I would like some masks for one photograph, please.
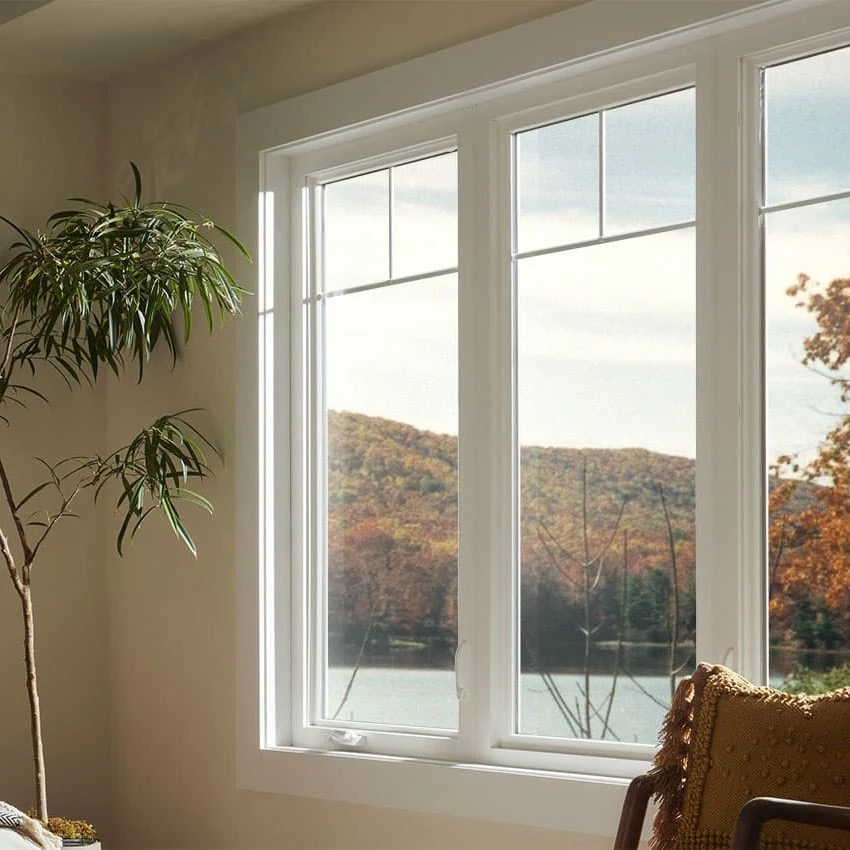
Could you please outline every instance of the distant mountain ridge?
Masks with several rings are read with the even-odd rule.
[[[593,540],[610,534],[622,504],[626,503],[620,527],[631,534],[635,553],[642,554],[650,566],[670,547],[659,487],[662,491],[677,540],[693,539],[695,503],[695,460],[642,449],[582,449],[530,446],[521,450],[521,492],[523,539],[542,523],[566,538],[583,537],[583,475],[586,468],[587,532]],[[418,429],[405,423],[357,413],[330,411],[328,419],[329,455],[328,495],[333,516],[347,525],[365,518],[385,518],[390,514],[425,531],[457,532],[445,527],[446,518],[457,516],[457,438]]]

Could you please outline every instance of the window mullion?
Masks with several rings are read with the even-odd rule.
[[[740,218],[740,182],[743,176],[739,161],[739,100],[740,86],[737,57],[706,53],[697,64],[697,376],[697,465],[696,486],[697,524],[697,660],[726,663],[741,669],[742,570],[745,564],[742,479],[741,468],[744,439],[741,403],[745,377],[740,366],[744,343],[741,309],[746,293],[741,261]]]
[[[765,449],[765,332],[763,216],[761,212],[764,196],[761,101],[761,72],[756,62],[740,62],[740,152],[742,173],[740,211],[742,301],[741,320],[743,329],[741,358],[742,394],[740,491],[742,495],[740,561],[741,610],[739,615],[740,655],[739,668],[743,674],[754,681],[767,683],[767,562],[766,558],[767,524]]]
[[[326,668],[327,634],[326,628],[327,616],[324,588],[324,578],[328,555],[325,511],[327,486],[326,405],[324,382],[325,344],[325,301],[318,296],[326,290],[324,278],[326,265],[325,230],[326,201],[324,187],[317,187],[312,191],[315,202],[312,219],[313,229],[312,240],[314,247],[308,294],[309,308],[309,326],[308,413],[307,428],[312,447],[309,456],[311,489],[310,496],[311,514],[310,533],[311,549],[308,594],[308,612],[310,651],[307,663],[306,678],[307,695],[305,719],[308,725],[313,722],[325,698],[325,686],[323,672]]]
[[[512,187],[516,178],[516,156],[511,133],[507,124],[491,123],[482,134],[487,144],[488,179],[490,183],[490,216],[487,234],[481,234],[491,266],[484,281],[489,281],[487,310],[486,349],[489,362],[487,377],[491,390],[487,411],[488,418],[487,499],[481,501],[487,506],[489,557],[488,581],[491,610],[488,635],[491,651],[489,666],[492,740],[497,743],[511,736],[515,729],[518,622],[517,537],[515,431],[514,263],[512,257],[517,247],[517,230]]]
[[[486,509],[488,489],[490,485],[488,422],[491,387],[487,374],[487,313],[489,300],[490,258],[488,254],[489,181],[486,125],[471,109],[463,116],[458,135],[458,238],[459,474],[459,517],[458,644],[457,673],[459,692],[459,750],[464,757],[481,760],[486,758],[490,728],[488,627],[490,608],[487,592],[490,561]]]

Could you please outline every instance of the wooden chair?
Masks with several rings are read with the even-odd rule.
[[[850,847],[850,688],[820,697],[792,697],[771,689],[754,687],[733,673],[719,666],[700,665],[695,675],[680,685],[664,725],[662,744],[650,773],[637,777],[630,783],[621,813],[613,850],[637,850],[649,802],[654,795],[660,802],[654,827],[653,845],[657,850],[703,848],[737,850],[757,850],[766,824],[776,821],[764,835],[764,846],[776,850],[804,847],[818,850]]]
[[[756,797],[747,802],[741,809],[735,824],[730,850],[754,850],[758,845],[763,825],[772,820],[783,820],[850,831],[850,807],[836,806],[802,801],[768,797]],[[638,847],[649,801],[653,793],[652,781],[645,773],[631,781],[625,798],[613,850],[634,850]]]

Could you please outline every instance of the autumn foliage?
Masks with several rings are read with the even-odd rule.
[[[694,461],[639,449],[603,450],[527,447],[522,449],[521,520],[521,611],[525,659],[561,666],[568,645],[580,644],[589,618],[596,642],[619,638],[666,643],[670,638],[674,583],[681,589],[676,617],[684,642],[694,638]],[[332,663],[353,663],[365,635],[370,648],[383,656],[395,646],[428,645],[447,662],[457,643],[457,438],[419,430],[399,422],[347,412],[328,412],[328,613]],[[617,538],[596,564],[592,604],[586,612],[580,562],[584,544],[597,553],[614,533]],[[676,552],[677,583],[671,581],[671,542]],[[625,586],[623,568],[623,534],[628,541]],[[667,528],[661,495],[671,524]]]
[[[810,648],[846,646],[850,640],[850,468],[850,413],[837,414],[835,426],[825,435],[814,458],[804,463],[789,455],[778,458],[774,471],[778,478],[770,499],[770,553],[772,630],[778,639],[791,640]],[[787,293],[817,321],[817,331],[804,341],[803,363],[822,374],[835,387],[843,406],[850,402],[850,383],[845,368],[850,357],[850,279],[835,279],[824,287],[817,284],[803,274]]]
[[[636,449],[585,449],[527,446],[520,451],[520,609],[523,663],[551,668],[563,665],[567,646],[580,644],[591,632],[595,643],[623,641],[691,645],[695,635],[695,461]],[[332,663],[351,663],[356,647],[430,646],[447,661],[457,642],[457,440],[397,422],[354,413],[330,411],[328,418],[328,606]],[[772,641],[807,649],[847,646],[850,632],[850,413],[840,414],[810,461],[782,455],[772,466],[769,493],[769,563]],[[850,279],[836,279],[823,287],[802,275],[787,293],[817,321],[817,331],[804,340],[803,363],[828,379],[844,406],[850,401],[850,379],[845,375],[850,353]]]

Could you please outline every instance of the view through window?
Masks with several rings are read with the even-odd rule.
[[[515,254],[520,465],[520,623],[517,731],[521,734],[653,743],[677,681],[692,670],[695,659],[695,138],[693,89],[686,89],[519,133],[515,138],[516,173]]]
[[[763,71],[763,202],[764,274],[766,317],[767,463],[770,470],[769,495],[770,678],[773,683],[790,690],[816,692],[850,684],[850,413],[850,379],[846,367],[850,349],[850,92],[850,50],[845,48],[769,67]]]
[[[457,638],[458,510],[457,294],[457,154],[449,152],[323,185],[323,289],[307,308],[318,307],[321,324],[321,418],[326,436],[325,492],[320,512],[325,530],[327,634],[322,720],[456,730],[458,713],[453,667]]]

